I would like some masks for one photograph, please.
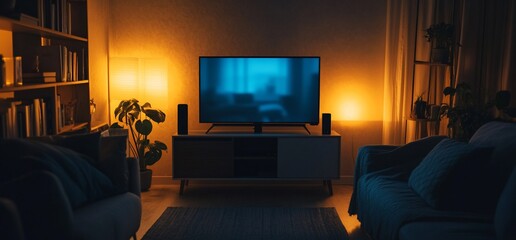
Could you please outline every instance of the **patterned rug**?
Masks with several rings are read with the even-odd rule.
[[[160,217],[144,236],[142,240],[241,240],[271,240],[280,239],[285,240],[289,239],[302,240],[328,240],[332,239],[347,240],[348,236],[335,208],[277,208],[243,207],[203,208],[179,207],[172,207],[166,209]]]

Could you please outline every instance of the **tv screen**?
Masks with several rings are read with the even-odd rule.
[[[200,123],[266,123],[278,123],[307,124],[317,125],[319,121],[319,97],[320,57],[212,57],[200,57],[199,63],[200,101]]]

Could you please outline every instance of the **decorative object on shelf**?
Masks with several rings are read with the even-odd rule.
[[[64,125],[71,125],[75,124],[75,120],[76,110],[77,100],[72,100],[64,105]]]
[[[446,64],[450,62],[450,56],[451,48],[454,43],[454,26],[451,24],[440,23],[438,24],[434,24],[427,28],[425,34],[425,38],[432,44],[431,59],[432,62],[441,63]]]
[[[6,71],[5,62],[3,58],[3,55],[0,54],[0,88],[4,86],[6,79]]]
[[[14,72],[14,82],[15,86],[22,86],[23,84],[23,79],[22,62],[22,58],[21,56],[17,56],[15,57],[14,58]]]
[[[150,188],[152,176],[152,171],[146,167],[152,165],[155,163],[161,158],[163,150],[167,150],[166,144],[160,141],[156,140],[153,143],[149,138],[150,133],[152,132],[153,126],[152,122],[159,123],[165,122],[166,114],[160,110],[152,108],[150,103],[147,103],[140,105],[138,100],[133,98],[128,100],[122,100],[114,112],[115,117],[119,121],[109,126],[112,128],[124,128],[118,123],[122,123],[129,128],[129,139],[128,143],[130,155],[139,159],[141,183],[141,190],[146,191]]]
[[[94,98],[91,98],[89,103],[90,109],[90,114],[92,114],[96,112],[96,104],[94,100]]]
[[[418,96],[418,97],[414,104],[414,112],[415,118],[420,119],[425,119],[426,117],[426,111],[427,105],[426,101],[423,101],[422,96]]]

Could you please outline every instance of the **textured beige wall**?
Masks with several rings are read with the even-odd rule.
[[[87,4],[88,8],[88,31],[89,69],[90,91],[90,99],[93,98],[96,104],[96,110],[91,119],[91,125],[94,127],[109,122],[108,95],[108,22],[108,18],[109,2],[102,0],[88,0]]]
[[[202,55],[316,55],[321,57],[321,112],[333,113],[334,129],[342,134],[341,176],[352,176],[356,149],[363,144],[381,143],[381,125],[383,98],[383,75],[386,7],[384,1],[369,0],[213,0],[111,0],[109,19],[109,57],[166,58],[168,69],[167,96],[152,106],[165,109],[168,120],[156,128],[153,137],[171,145],[171,136],[176,130],[176,107],[178,103],[189,103],[189,129],[203,130],[210,126],[198,124],[198,57]],[[172,154],[169,150],[160,161],[152,167],[157,178],[171,179]],[[346,115],[354,108],[353,116]],[[319,125],[311,130],[320,130]]]

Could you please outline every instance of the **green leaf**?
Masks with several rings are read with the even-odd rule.
[[[148,117],[157,123],[159,123],[164,122],[166,117],[165,113],[160,110],[154,109],[145,109],[144,112],[147,116]]]
[[[146,165],[152,165],[156,163],[162,156],[162,151],[158,149],[153,149],[145,153],[145,161]]]
[[[160,141],[156,140],[154,144],[155,144],[156,147],[162,150],[167,150],[167,148],[166,144]]]
[[[149,135],[152,131],[152,124],[149,120],[145,119],[143,121],[139,120],[135,123],[135,127],[138,133],[142,134],[143,135]]]
[[[455,94],[456,90],[454,88],[450,87],[446,87],[443,91],[443,93],[446,97],[448,95],[453,96]]]
[[[143,109],[147,108],[151,108],[151,104],[147,102],[145,104],[141,106],[142,108]]]

